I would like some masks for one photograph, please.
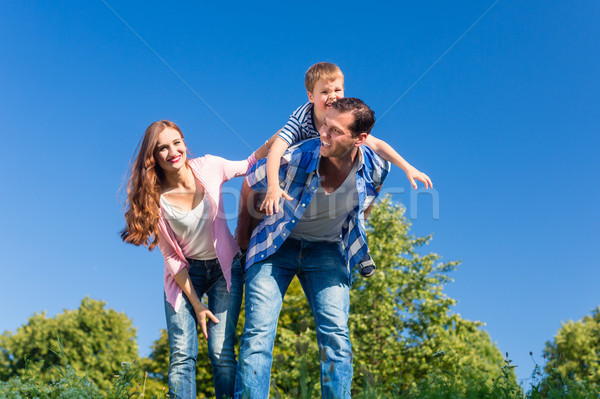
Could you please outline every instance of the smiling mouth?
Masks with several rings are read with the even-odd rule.
[[[168,160],[169,162],[174,163],[178,162],[181,158],[181,155],[174,157]]]
[[[322,141],[322,143],[323,147],[327,147],[326,148],[330,147],[330,145],[332,144],[328,143]]]

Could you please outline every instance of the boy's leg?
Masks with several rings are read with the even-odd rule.
[[[360,274],[364,277],[370,277],[375,273],[376,267],[375,263],[370,254],[371,253],[367,253],[367,255],[361,260],[357,266],[359,269]]]
[[[337,243],[317,242],[315,243],[304,243],[302,250],[302,261],[298,276],[313,312],[316,326],[317,338],[320,350],[321,368],[321,393],[323,398],[350,398],[350,391],[353,372],[351,346],[348,326],[350,277],[346,264],[341,244]]]
[[[245,306],[246,318],[240,346],[240,351],[235,384],[235,398],[267,398],[269,394],[273,346],[276,333],[278,318],[284,295],[297,270],[298,260],[298,251],[288,246],[286,241],[278,251],[266,260],[251,266],[246,272],[245,279]]]

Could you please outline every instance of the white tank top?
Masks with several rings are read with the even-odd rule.
[[[185,257],[189,259],[204,260],[215,259],[217,256],[213,243],[212,226],[212,221],[215,217],[211,201],[205,193],[203,200],[191,211],[185,212],[181,211],[177,206],[171,204],[161,195],[160,199],[163,210],[168,223],[175,234],[177,242],[182,250]]]

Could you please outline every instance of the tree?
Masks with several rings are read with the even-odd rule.
[[[450,310],[457,302],[443,293],[444,286],[453,280],[447,275],[456,269],[459,262],[439,262],[440,257],[435,254],[420,255],[416,250],[431,241],[431,236],[418,238],[409,235],[410,223],[406,220],[404,207],[393,204],[387,196],[372,210],[368,223],[369,248],[378,267],[376,275],[368,279],[356,277],[351,292],[351,306],[350,328],[352,335],[355,368],[358,372],[355,378],[355,386],[359,386],[361,376],[384,386],[408,389],[432,374],[442,372],[452,375],[454,387],[458,389],[463,382],[465,387],[473,382],[466,380],[468,374],[475,373],[485,377],[480,383],[489,384],[502,375],[503,357],[486,332],[480,329],[482,323],[465,320]],[[516,378],[510,369],[508,384],[516,387]]]
[[[119,372],[122,362],[132,362],[137,359],[136,329],[132,327],[132,321],[124,314],[105,308],[105,302],[85,298],[78,309],[72,311],[67,310],[53,318],[47,318],[45,312],[35,314],[14,334],[6,332],[0,336],[0,379],[6,380],[13,376],[21,376],[29,372],[39,373],[39,379],[47,382],[57,377],[53,371],[53,366],[67,363],[80,373],[85,375],[101,389],[111,384],[111,377]]]
[[[589,315],[576,322],[570,321],[563,323],[553,341],[546,343],[544,354],[547,360],[545,371],[548,379],[567,379],[600,384],[600,305]]]

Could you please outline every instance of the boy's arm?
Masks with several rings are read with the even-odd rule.
[[[279,202],[282,195],[286,200],[290,200],[293,198],[288,194],[282,190],[279,184],[279,170],[281,162],[281,158],[289,146],[287,142],[280,137],[276,137],[271,145],[267,156],[266,167],[266,171],[268,186],[265,197],[260,207],[260,210],[264,210],[267,216],[278,213],[279,209]]]
[[[415,180],[419,180],[424,184],[426,189],[431,188],[432,184],[431,179],[425,174],[416,169],[401,156],[388,144],[382,140],[377,138],[370,134],[369,134],[365,143],[368,146],[376,153],[385,160],[390,162],[402,169],[406,173],[407,177],[414,189],[418,189]]]

